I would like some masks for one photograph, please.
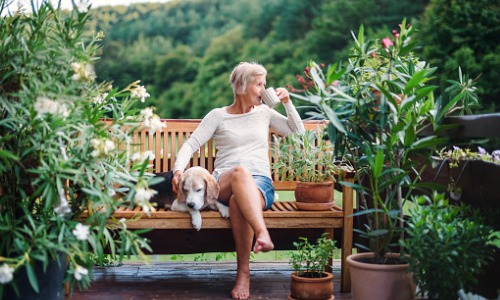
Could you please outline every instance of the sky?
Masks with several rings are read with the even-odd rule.
[[[105,6],[128,5],[132,3],[158,2],[167,2],[171,0],[75,0],[75,3],[83,2],[92,4],[93,8],[100,6]],[[30,8],[31,6],[31,0],[7,0],[8,3],[10,3],[9,8],[12,11],[16,11],[18,7],[18,3],[22,3],[23,7]],[[69,9],[72,8],[72,0],[61,0],[61,7]],[[56,6],[59,0],[50,0]],[[35,3],[41,3],[43,0],[34,0]]]

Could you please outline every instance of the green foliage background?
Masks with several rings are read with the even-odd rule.
[[[500,55],[498,39],[500,35],[500,5],[498,1],[481,0],[475,1],[459,0],[451,2],[446,0],[319,0],[314,1],[292,0],[178,0],[162,4],[154,3],[95,8],[87,30],[89,35],[101,29],[106,36],[100,61],[96,65],[98,80],[114,81],[117,86],[140,79],[150,93],[158,114],[163,118],[202,118],[211,108],[231,104],[233,95],[228,81],[230,71],[239,61],[259,61],[269,70],[268,86],[299,86],[295,76],[301,74],[310,60],[330,64],[345,56],[352,44],[351,31],[355,32],[362,23],[369,35],[381,38],[387,36],[405,18],[420,31],[418,43],[421,47],[418,54],[439,67],[437,83],[444,85],[448,79],[458,80],[458,66],[473,79],[480,76],[478,85],[482,106],[479,111],[498,111]]]

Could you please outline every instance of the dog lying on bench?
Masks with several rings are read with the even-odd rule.
[[[165,180],[157,184],[151,185],[150,188],[159,192],[151,198],[150,202],[156,202],[158,206],[175,211],[189,212],[191,216],[191,221],[193,226],[196,230],[200,230],[202,225],[202,219],[200,211],[206,209],[218,210],[223,218],[229,218],[229,207],[217,201],[220,188],[214,176],[209,173],[209,171],[201,167],[191,167],[182,174],[179,184],[177,196],[172,189],[172,183],[173,173],[172,171],[156,174],[156,176],[162,176]]]

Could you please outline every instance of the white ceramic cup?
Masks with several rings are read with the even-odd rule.
[[[273,87],[270,87],[265,90],[261,96],[261,97],[263,101],[267,106],[271,108],[275,108],[281,102],[276,93],[276,92]]]

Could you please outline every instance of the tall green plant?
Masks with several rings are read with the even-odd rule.
[[[348,59],[331,65],[325,70],[313,61],[306,70],[307,78],[302,80],[307,89],[305,95],[292,94],[294,97],[308,102],[317,109],[309,113],[314,118],[326,118],[331,122],[327,130],[336,155],[346,157],[352,164],[355,169],[357,182],[352,185],[359,193],[362,210],[355,215],[366,217],[365,227],[358,231],[362,237],[367,238],[369,242],[368,249],[375,253],[376,261],[384,262],[384,255],[403,233],[403,221],[402,210],[403,204],[416,189],[422,186],[418,181],[420,175],[433,152],[434,147],[442,141],[436,134],[440,129],[440,121],[450,110],[460,97],[456,97],[450,104],[442,109],[432,93],[436,87],[429,83],[436,69],[412,54],[417,41],[412,38],[415,29],[404,20],[398,30],[392,30],[392,36],[376,41],[365,39],[363,25],[355,37],[355,44]]]
[[[147,157],[132,162],[132,132],[140,126],[148,126],[152,135],[164,125],[149,107],[141,111],[132,109],[133,104],[150,96],[137,80],[121,90],[106,82],[97,83],[93,67],[103,34],[98,32],[90,41],[82,37],[83,28],[90,16],[84,9],[64,12],[43,0],[39,8],[33,0],[33,13],[17,13],[0,18],[0,237],[0,299],[8,284],[18,292],[18,278],[21,269],[25,269],[34,291],[41,289],[32,268],[37,261],[47,265],[49,259],[64,255],[68,260],[66,280],[83,288],[88,287],[91,281],[93,260],[90,254],[95,254],[98,261],[103,262],[105,249],[120,259],[127,255],[143,255],[143,249],[150,249],[147,241],[140,237],[141,231],[128,230],[125,221],[111,219],[111,214],[120,206],[141,205],[145,211],[152,207],[148,200],[154,193],[148,188]],[[79,217],[85,210],[89,217],[80,222]],[[0,11],[3,15],[4,0],[1,0]],[[125,187],[118,191],[117,186]]]
[[[461,289],[469,290],[477,281],[478,276],[491,258],[493,253],[492,248],[487,246],[492,230],[483,224],[479,211],[465,205],[455,206],[449,205],[443,194],[434,194],[432,199],[427,196],[420,196],[417,200],[418,204],[411,207],[407,235],[403,243],[410,255],[410,269],[413,273],[421,294],[426,294],[431,299],[457,299],[457,292]]]

